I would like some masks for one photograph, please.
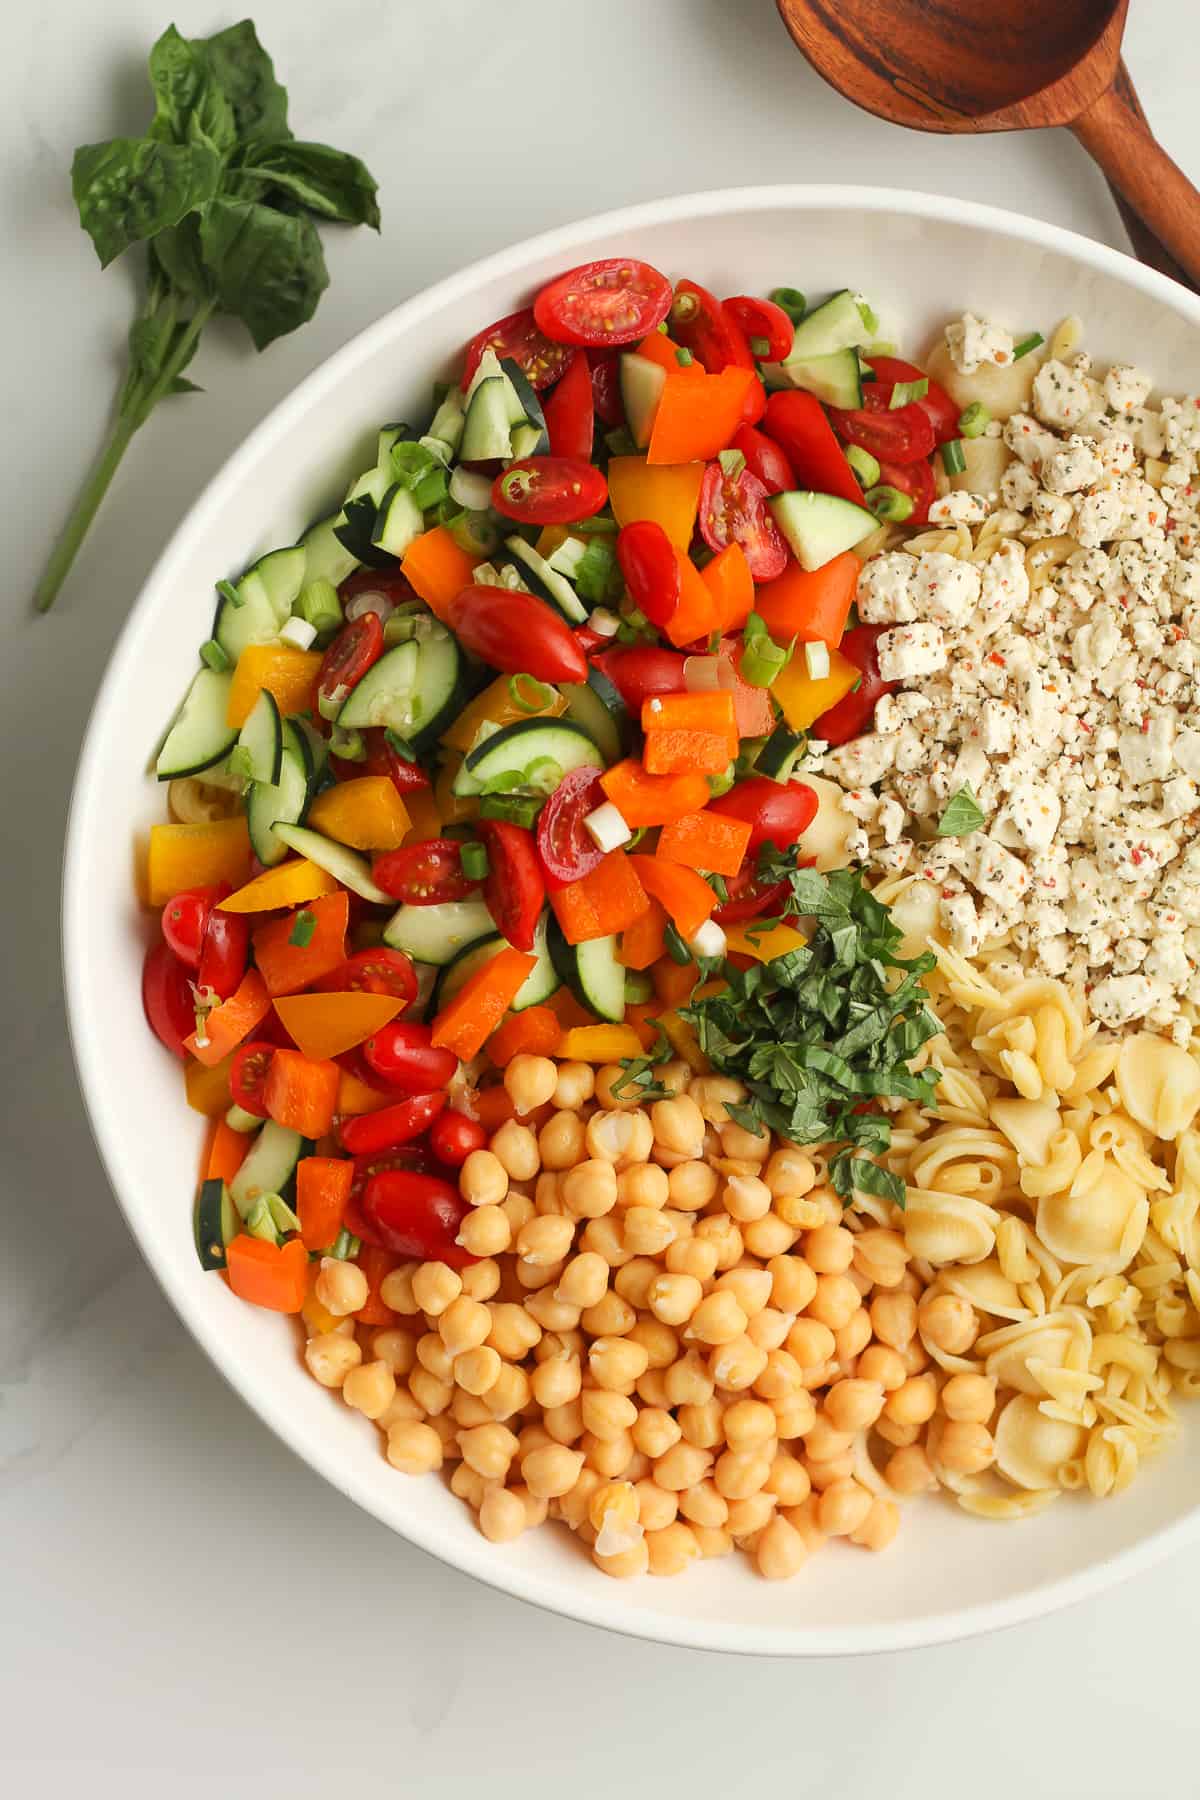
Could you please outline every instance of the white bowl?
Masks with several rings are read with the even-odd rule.
[[[219,1278],[201,1271],[193,1249],[190,1212],[203,1129],[185,1105],[178,1068],[146,1030],[139,1001],[140,962],[148,928],[133,898],[133,842],[163,811],[163,794],[146,774],[148,755],[193,670],[212,612],[214,584],[272,546],[286,543],[342,493],[384,419],[422,416],[432,382],[479,327],[525,303],[546,277],[598,255],[636,253],[675,276],[687,272],[718,292],[762,292],[784,282],[814,295],[848,284],[869,294],[904,351],[922,346],[945,317],[969,307],[1021,328],[1049,329],[1067,312],[1081,314],[1095,356],[1135,361],[1169,392],[1200,389],[1200,300],[1114,251],[1040,222],[980,206],[891,190],[796,186],[711,193],[646,204],[556,230],[481,262],[398,307],[327,361],[263,422],[191,509],[150,577],[113,654],[86,734],[72,802],[64,877],[64,945],[71,1031],[80,1079],[106,1171],[144,1254],[179,1314],[225,1376],[287,1444],[352,1499],[424,1549],[512,1594],[582,1620],[685,1646],[770,1654],[842,1654],[925,1645],[1028,1618],[1096,1591],[1195,1536],[1200,1519],[1200,1429],[1115,1500],[1101,1504],[1068,1498],[1023,1524],[986,1525],[937,1500],[910,1507],[897,1545],[882,1558],[834,1545],[791,1584],[767,1584],[739,1556],[704,1565],[677,1580],[615,1583],[599,1573],[564,1531],[543,1528],[502,1549],[484,1542],[465,1507],[438,1480],[401,1477],[381,1457],[377,1431],[311,1380],[297,1356],[294,1325],[236,1301]]]

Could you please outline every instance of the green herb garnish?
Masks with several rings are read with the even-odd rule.
[[[1015,344],[1013,351],[1013,361],[1019,360],[1041,346],[1046,341],[1041,333],[1033,332]]]
[[[288,940],[289,945],[299,948],[307,948],[311,941],[316,928],[316,918],[312,910],[304,909],[296,914]]]
[[[889,400],[889,410],[897,410],[909,404],[914,403],[925,397],[928,392],[929,382],[927,376],[913,381],[899,381],[895,383]]]
[[[647,1053],[638,1059],[621,1058],[622,1076],[612,1084],[611,1092],[616,1099],[636,1092],[640,1100],[668,1098],[670,1090],[655,1081],[653,1074],[654,1068],[672,1059],[674,1051],[657,1019],[646,1019],[655,1029],[655,1043]]]
[[[935,829],[938,837],[965,836],[979,829],[985,823],[985,816],[969,783],[965,783],[950,799]]]

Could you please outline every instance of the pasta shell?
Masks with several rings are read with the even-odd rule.
[[[1066,1366],[1076,1340],[1076,1330],[1062,1314],[1010,1327],[979,1340],[976,1347],[986,1350],[985,1372],[995,1379],[998,1386],[1040,1399],[1044,1396],[1044,1386],[1030,1368],[1030,1363],[1058,1367]]]
[[[1159,1139],[1174,1140],[1190,1126],[1200,1107],[1200,1064],[1185,1050],[1151,1033],[1136,1033],[1125,1039],[1116,1063],[1116,1083],[1124,1108],[1139,1125]]]
[[[937,1268],[952,1263],[978,1263],[988,1256],[994,1246],[996,1226],[999,1216],[994,1209],[970,1197],[919,1188],[908,1188],[903,1226],[906,1243],[912,1254]]]
[[[940,1285],[957,1296],[966,1299],[979,1310],[992,1315],[1016,1320],[1024,1318],[1028,1310],[1022,1303],[1015,1282],[1005,1277],[997,1261],[991,1257],[965,1269],[945,1270],[940,1279]]]
[[[806,774],[805,781],[818,796],[818,811],[803,837],[804,854],[815,858],[815,865],[819,871],[844,867],[849,858],[846,852],[846,842],[851,832],[856,829],[856,822],[843,806],[843,788],[826,778]]]
[[[1014,412],[1029,411],[1033,382],[1042,358],[1032,353],[1004,367],[984,362],[972,374],[966,375],[955,366],[943,339],[939,339],[923,365],[931,376],[947,389],[954,400],[962,409],[977,400],[986,404],[994,418],[1005,420]],[[964,440],[964,453],[977,445],[998,443],[1006,450],[1001,472],[1010,457],[1002,439],[977,438]],[[988,488],[972,490],[989,492],[998,486],[998,480]]]
[[[990,1102],[991,1118],[1016,1149],[1023,1165],[1044,1166],[1049,1160],[1051,1142],[1060,1125],[1057,1100],[1053,1094],[1044,1094],[1039,1100],[999,1099]]]
[[[1035,1399],[1027,1394],[1018,1394],[1006,1405],[997,1421],[994,1434],[997,1469],[1010,1481],[1024,1489],[1041,1490],[1057,1484],[1059,1468],[1083,1455],[1088,1435],[1083,1427],[1050,1417],[1041,1412]]]
[[[892,902],[892,923],[903,933],[903,942],[898,953],[905,958],[912,958],[924,952],[929,946],[929,939],[938,922],[939,890],[935,884],[922,880],[913,880]]]
[[[1041,1196],[1038,1203],[1036,1227],[1039,1238],[1055,1257],[1068,1264],[1087,1264],[1102,1272],[1116,1272],[1129,1264],[1140,1245],[1148,1218],[1148,1205],[1144,1190],[1102,1153],[1094,1150],[1085,1160],[1069,1190]]]

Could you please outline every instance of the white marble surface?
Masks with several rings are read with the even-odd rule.
[[[1120,224],[1101,180],[1065,133],[968,141],[906,135],[849,110],[793,54],[768,0],[399,0],[305,7],[260,0],[254,15],[289,87],[301,131],[361,151],[381,181],[386,233],[328,236],[333,284],[311,326],[257,359],[235,331],[214,330],[194,371],[210,392],[158,414],[134,450],[55,614],[34,622],[26,602],[50,537],[98,439],[131,302],[120,267],[102,279],[72,214],[66,173],[74,144],[138,128],[147,115],[141,59],[170,14],[148,0],[48,0],[9,12],[0,77],[0,215],[9,252],[0,293],[5,359],[6,616],[0,718],[7,853],[0,861],[0,1214],[0,1791],[14,1795],[322,1795],[383,1777],[393,1792],[524,1794],[534,1782],[590,1800],[613,1789],[740,1796],[782,1784],[847,1800],[880,1785],[900,1796],[1117,1795],[1140,1791],[1149,1753],[1164,1791],[1195,1784],[1195,1636],[1200,1570],[1186,1557],[1066,1615],[982,1642],[860,1663],[753,1664],[635,1644],[540,1615],[443,1569],[359,1514],[268,1436],[194,1349],[137,1256],[100,1173],[76,1089],[61,1014],[57,914],[60,843],[77,744],[102,666],[132,596],[184,509],[249,428],[301,375],[390,304],[483,252],[567,218],[671,191],[785,178],[880,180],[1012,205],[1122,245]],[[1128,56],[1148,112],[1173,155],[1200,176],[1191,0],[1135,0]],[[270,1575],[258,1586],[225,1568],[239,1538]],[[177,16],[183,30],[205,33],[236,15],[200,8]]]

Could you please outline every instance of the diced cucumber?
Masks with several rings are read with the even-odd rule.
[[[398,644],[382,656],[350,692],[337,721],[346,730],[381,726],[390,728],[407,741],[419,745],[430,740],[448,724],[458,705],[463,662],[455,638],[442,624],[430,618],[421,635]]]
[[[391,554],[380,549],[372,540],[380,505],[392,484],[390,471],[373,467],[357,479],[351,486],[339,517],[333,527],[335,537],[357,560],[374,567],[389,567],[393,561]]]
[[[626,968],[617,959],[617,938],[611,935],[574,946],[568,944],[555,917],[551,915],[548,926],[548,944],[554,967],[579,1002],[602,1019],[617,1023],[624,1021]]]
[[[389,485],[394,478],[391,451],[396,444],[412,439],[412,433],[409,426],[403,423],[384,425],[378,433],[376,467],[386,475]]]
[[[424,516],[410,488],[397,483],[388,490],[380,504],[372,533],[372,544],[394,557],[401,557],[411,542],[424,531]]]
[[[486,380],[499,378],[504,374],[499,360],[494,349],[489,347],[483,351],[479,362],[465,393],[465,412],[469,413],[470,404],[478,390]]]
[[[864,319],[857,297],[849,290],[841,290],[811,312],[796,326],[789,361],[826,355],[865,344],[871,340],[875,330]]]
[[[328,770],[331,742],[321,735],[307,717],[297,716],[290,721],[296,732],[307,761],[309,773],[309,801],[332,780]]]
[[[314,524],[301,538],[299,547],[305,551],[304,585],[321,579],[328,580],[336,589],[359,565],[360,559],[338,539],[336,532],[342,517],[340,512]]]
[[[263,688],[238,736],[237,745],[233,755],[240,772],[254,782],[274,785],[280,781],[283,749],[283,724],[274,696],[269,689]]]
[[[296,1167],[309,1141],[299,1133],[267,1119],[229,1185],[229,1195],[242,1219],[246,1218],[257,1199],[264,1194],[282,1194],[294,1175]]]
[[[510,777],[512,787],[526,787],[533,792],[552,792],[538,782],[538,772],[528,773],[535,762],[543,762],[547,769],[557,770],[555,782],[572,769],[585,765],[603,769],[606,762],[595,742],[581,726],[563,719],[546,720],[537,718],[515,722],[492,734],[466,757],[453,782],[453,793],[462,796],[480,793],[487,783],[499,777]]]
[[[507,938],[494,931],[464,946],[440,972],[432,996],[430,1010],[435,1013],[448,1003],[477,970],[509,946]],[[536,929],[532,952],[537,958],[537,963],[512,1001],[510,1010],[516,1012],[546,1002],[562,983],[550,957],[546,933],[546,920],[543,916]]]
[[[384,940],[390,947],[401,951],[415,961],[440,967],[450,964],[466,947],[496,934],[495,923],[481,898],[473,897],[466,900],[423,906],[405,904],[399,907],[384,929]]]
[[[856,410],[862,407],[862,375],[857,353],[851,348],[826,355],[800,359],[794,356],[778,367],[789,385],[811,393],[824,404],[840,408]]]
[[[808,733],[795,731],[784,721],[780,719],[755,759],[755,771],[782,783],[788,780],[795,761],[806,745]]]
[[[271,643],[277,639],[281,624],[267,584],[251,570],[231,589],[226,589],[218,600],[212,634],[234,664],[243,650],[251,644]]]
[[[245,574],[243,581],[252,576],[263,584],[279,625],[286,623],[304,584],[307,557],[302,546],[296,545],[271,551],[258,560]]]
[[[276,827],[297,825],[303,820],[309,806],[312,762],[308,747],[291,721],[283,723],[279,774],[276,782],[254,781],[249,790],[246,803],[247,824],[252,847],[260,862],[267,867],[276,865],[286,857],[286,845]]]
[[[203,1181],[196,1199],[193,1218],[195,1244],[201,1267],[208,1271],[226,1268],[226,1247],[239,1232],[240,1221],[236,1206],[225,1184],[216,1178]]]
[[[457,454],[462,438],[465,421],[465,403],[460,389],[455,385],[447,390],[435,413],[427,435],[445,444],[451,457]]]
[[[513,437],[514,453],[518,455],[547,454],[550,448],[548,431],[542,406],[536,391],[516,362],[508,357],[500,360],[500,368],[514,390],[523,417],[512,422],[519,427],[523,423],[536,433],[532,448],[518,450],[516,433]]]
[[[525,420],[511,429],[511,456],[513,460],[519,461],[538,454],[546,454],[545,447],[548,441],[544,434]]]
[[[373,880],[369,863],[365,857],[316,831],[295,825],[280,823],[275,826],[275,834],[286,846],[323,869],[351,891],[373,904],[388,905],[391,899]]]
[[[654,421],[665,384],[666,372],[659,364],[627,351],[620,357],[620,387],[627,423],[635,444],[640,449],[645,449],[649,443]]]
[[[814,571],[879,528],[879,521],[870,511],[840,497],[798,490],[773,495],[768,503],[776,522],[800,564],[807,571]]]
[[[226,714],[233,675],[203,667],[194,678],[180,710],[163,743],[156,760],[155,772],[160,781],[196,774],[223,760],[237,742],[238,730],[226,724]]]
[[[581,726],[595,742],[607,766],[617,762],[629,753],[633,735],[632,723],[627,706],[615,686],[601,670],[591,666],[586,684],[564,684],[560,689],[567,703],[567,717]]]
[[[498,375],[479,384],[469,400],[460,447],[460,460],[467,461],[507,460],[512,456],[510,406],[511,384]]]
[[[588,545],[584,540],[576,537],[567,537],[551,554],[546,560],[551,569],[573,581],[577,575],[579,567],[587,555]]]
[[[505,540],[505,548],[518,567],[530,591],[549,603],[561,617],[573,626],[585,622],[588,610],[567,578],[552,568],[536,550],[516,533]]]

